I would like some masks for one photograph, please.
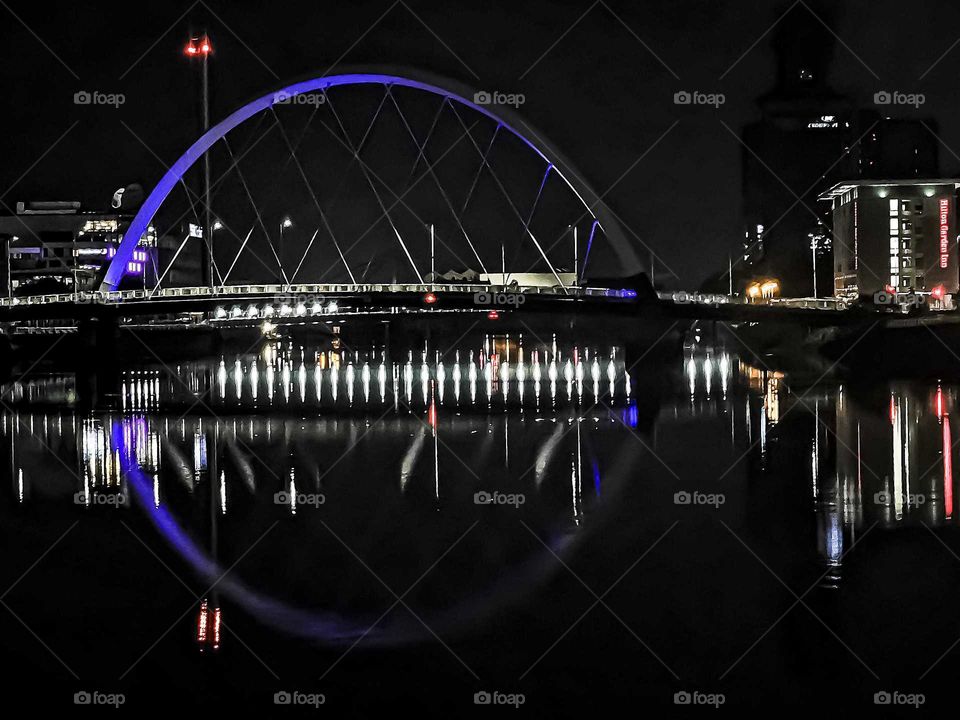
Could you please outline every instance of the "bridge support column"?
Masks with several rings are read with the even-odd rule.
[[[120,364],[118,358],[119,325],[116,319],[111,317],[98,317],[80,320],[78,324],[78,351],[75,365],[78,399],[81,409],[86,410],[105,410],[119,408],[120,374]]]

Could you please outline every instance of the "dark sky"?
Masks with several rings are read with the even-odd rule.
[[[740,240],[740,145],[734,133],[758,114],[753,100],[773,85],[775,72],[770,29],[791,3],[676,0],[665,2],[426,1],[276,2],[6,2],[0,4],[0,77],[5,119],[0,140],[0,199],[9,207],[23,199],[78,199],[90,206],[105,206],[114,188],[135,181],[148,188],[198,135],[195,78],[181,52],[190,27],[207,28],[215,41],[213,119],[289,80],[326,71],[335,63],[413,66],[486,89],[525,93],[526,103],[519,111],[558,145],[602,194],[624,224],[680,278],[671,282],[688,287],[723,265]],[[834,88],[866,104],[879,89],[925,93],[926,103],[915,115],[935,118],[941,131],[941,174],[957,173],[960,133],[955,85],[960,56],[960,5],[946,0],[864,1],[830,3],[831,13],[820,15],[837,38],[830,78]],[[682,89],[724,93],[726,101],[720,109],[674,105],[673,94]],[[124,93],[127,102],[119,109],[76,106],[72,98],[78,90]]]

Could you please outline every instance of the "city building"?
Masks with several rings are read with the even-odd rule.
[[[885,299],[898,293],[923,298],[935,308],[952,307],[960,282],[958,271],[956,193],[960,179],[900,179],[896,180],[858,180],[838,183],[821,195],[821,200],[829,201],[834,235],[834,297],[850,300],[873,298],[878,292]]]
[[[831,215],[829,208],[817,203],[818,196],[844,179],[921,178],[939,175],[936,123],[932,119],[890,117],[881,97],[867,108],[834,91],[827,80],[836,41],[824,23],[800,3],[784,16],[773,35],[773,48],[778,61],[776,86],[756,100],[760,117],[742,129],[742,248],[736,283],[741,289],[755,276],[780,278],[785,297],[827,294],[832,281],[830,270],[832,250]],[[813,256],[817,259],[818,275],[814,292]],[[829,17],[829,7],[816,8],[819,17]]]
[[[133,216],[122,211],[94,212],[82,210],[79,202],[56,202],[17,202],[15,215],[0,216],[0,242],[6,257],[0,263],[0,291],[9,296],[63,292],[94,289],[102,268],[113,256]],[[157,237],[152,225],[144,234],[128,265],[124,288],[154,287],[158,273]]]

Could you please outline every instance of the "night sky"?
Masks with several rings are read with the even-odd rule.
[[[0,145],[0,212],[10,212],[19,199],[79,200],[89,207],[105,207],[116,187],[139,181],[148,189],[198,134],[196,73],[181,53],[191,28],[208,30],[217,49],[212,69],[214,122],[246,101],[294,79],[331,72],[353,65],[413,66],[484,89],[525,94],[520,113],[558,145],[602,195],[621,218],[646,259],[649,246],[678,277],[669,282],[688,287],[721,268],[740,243],[740,127],[757,117],[755,98],[772,87],[776,76],[770,29],[792,4],[788,2],[548,2],[394,2],[306,3],[200,2],[111,3],[0,2],[0,34],[4,55],[0,73],[5,119]],[[874,1],[831,3],[829,13],[815,8],[837,37],[830,74],[832,87],[867,106],[877,90],[924,93],[927,102],[918,110],[903,109],[897,115],[935,118],[941,132],[941,175],[955,174],[960,163],[960,126],[954,121],[960,106],[952,87],[960,62],[960,5],[943,0],[913,3]],[[724,93],[727,102],[718,109],[674,105],[673,94],[682,89]],[[75,106],[73,94],[82,90],[125,94],[121,108]]]

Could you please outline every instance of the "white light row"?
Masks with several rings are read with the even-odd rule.
[[[289,317],[302,317],[336,313],[339,308],[335,301],[331,301],[324,306],[317,302],[312,303],[309,307],[304,303],[298,303],[294,305],[284,303],[277,306],[270,304],[259,307],[253,303],[244,310],[237,304],[228,310],[222,306],[215,307],[214,315],[215,319],[266,318],[277,316],[284,318]]]

